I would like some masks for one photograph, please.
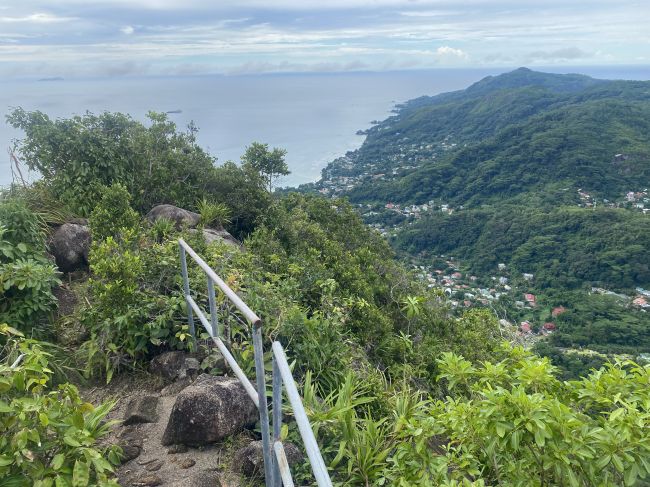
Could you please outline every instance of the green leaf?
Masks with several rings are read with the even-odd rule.
[[[10,465],[14,462],[14,460],[11,456],[7,455],[3,455],[1,456],[0,457],[0,467],[2,467]]]
[[[65,460],[65,458],[64,454],[60,453],[56,455],[55,455],[53,459],[52,460],[52,467],[56,472],[60,469],[63,464]]]
[[[72,486],[75,487],[86,487],[89,482],[89,469],[88,464],[80,460],[76,460],[73,471]]]

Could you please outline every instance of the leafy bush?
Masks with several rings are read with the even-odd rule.
[[[444,447],[447,465],[455,479],[480,476],[489,484],[526,485],[601,485],[605,486],[632,485],[650,473],[650,438],[647,434],[650,423],[650,366],[642,367],[630,361],[609,364],[579,381],[561,382],[554,377],[555,369],[547,359],[540,359],[518,348],[512,350],[507,358],[497,363],[486,362],[475,365],[454,354],[446,353],[440,361],[441,378],[447,382],[452,397],[434,404],[426,430],[428,435],[440,435],[446,439]]]
[[[131,229],[136,227],[140,220],[139,215],[130,207],[131,196],[126,187],[121,184],[117,183],[107,188],[104,188],[100,201],[90,214],[89,222],[94,240],[103,240],[110,236],[115,236],[124,229]]]
[[[125,366],[132,367],[147,356],[150,351],[161,346],[169,348],[186,348],[186,341],[183,326],[187,327],[184,300],[180,293],[180,269],[177,240],[167,240],[159,243],[143,231],[123,228],[118,237],[109,236],[103,241],[93,241],[89,258],[92,275],[89,283],[90,305],[82,310],[82,320],[92,337],[81,349],[88,374],[100,373],[110,380],[114,371]]]
[[[82,400],[76,387],[68,383],[53,387],[51,371],[48,367],[48,355],[37,341],[24,339],[21,333],[5,325],[0,325],[0,333],[7,341],[0,353],[0,474],[2,485],[43,487],[56,485],[91,486],[118,486],[111,478],[114,467],[119,463],[120,450],[116,447],[100,448],[96,442],[108,432],[112,424],[104,419],[112,407],[110,402],[96,407]]]
[[[21,202],[16,200],[0,202],[0,243],[0,312],[0,321],[9,323],[18,328],[31,329],[41,317],[55,306],[56,300],[51,289],[60,283],[56,268],[45,256],[45,236],[43,232],[43,222]]]

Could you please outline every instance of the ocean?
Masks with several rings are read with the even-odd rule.
[[[229,160],[238,161],[246,146],[255,141],[286,149],[288,164],[292,174],[279,182],[284,186],[293,186],[319,179],[322,168],[333,159],[360,146],[364,137],[356,135],[357,130],[369,128],[371,121],[387,118],[395,104],[423,95],[430,95],[464,88],[486,76],[499,74],[513,68],[491,69],[449,69],[391,72],[258,75],[82,79],[41,81],[31,80],[0,81],[0,186],[9,184],[12,179],[8,150],[13,140],[22,134],[5,123],[4,115],[19,106],[27,110],[40,110],[52,118],[63,117],[90,112],[114,111],[127,113],[144,122],[148,111],[170,112],[169,117],[182,129],[192,120],[199,128],[198,143],[221,162]],[[634,79],[650,80],[650,66],[618,67],[533,68],[544,71],[563,72],[579,72],[601,78]]]

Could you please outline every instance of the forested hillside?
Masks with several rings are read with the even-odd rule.
[[[623,293],[617,304],[635,332],[608,348],[640,353],[649,353],[647,339],[638,340],[637,332],[646,338],[650,332],[645,289],[650,287],[650,198],[650,82],[598,80],[584,76],[540,73],[522,68],[506,74],[485,78],[465,90],[412,100],[397,107],[395,115],[371,127],[361,148],[333,162],[323,172],[323,179],[311,187],[327,195],[345,196],[359,208],[366,221],[387,236],[403,257],[424,268],[424,277],[453,293],[460,304],[488,299],[502,317],[532,324],[534,330],[548,322],[555,333],[553,343],[586,344],[585,339],[573,340],[571,329],[588,327],[593,317],[583,312],[585,322],[578,327],[575,315],[570,326],[539,310],[538,300],[550,309],[563,303],[579,310],[593,287],[600,293]],[[449,277],[458,270],[475,275],[473,280]],[[535,301],[524,302],[524,294],[535,295]],[[607,349],[608,339],[602,338],[597,341]],[[562,301],[562,291],[572,298]]]

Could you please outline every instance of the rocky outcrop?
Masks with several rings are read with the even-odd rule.
[[[191,385],[182,390],[177,397],[169,418],[162,440],[162,445],[181,444],[197,446],[216,442],[242,430],[255,422],[257,415],[257,409],[241,384],[236,378],[218,377],[203,374]]]
[[[233,463],[238,472],[248,477],[258,477],[264,475],[264,467],[263,444],[261,440],[252,442],[236,452],[233,459]],[[303,459],[301,451],[293,443],[282,443],[290,466],[295,465]]]
[[[146,217],[149,222],[152,223],[160,219],[167,219],[173,222],[177,228],[193,228],[197,226],[200,220],[200,215],[196,213],[168,204],[163,204],[156,206],[150,210]]]
[[[65,223],[58,228],[54,233],[49,243],[49,248],[50,252],[54,257],[59,270],[63,272],[70,272],[87,268],[88,264],[88,255],[91,243],[91,235],[89,227],[84,225],[73,223]]]

